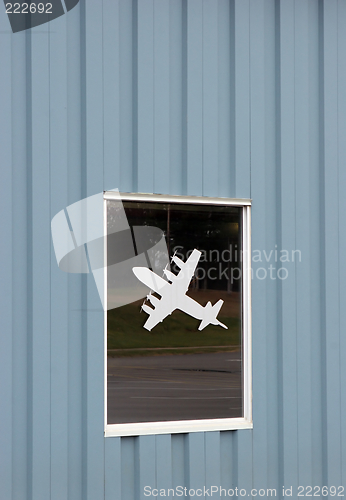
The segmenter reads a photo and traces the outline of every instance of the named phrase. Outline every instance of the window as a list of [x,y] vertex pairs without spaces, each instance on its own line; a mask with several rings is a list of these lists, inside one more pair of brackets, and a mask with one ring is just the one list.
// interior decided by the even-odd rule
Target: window
[[107,192],[105,196],[105,229],[107,236],[105,278],[105,298],[107,305],[105,316],[105,436],[112,436],[220,430],[252,427],[251,402],[251,316],[250,291],[251,281],[250,264],[250,201],[153,195],[122,194]]

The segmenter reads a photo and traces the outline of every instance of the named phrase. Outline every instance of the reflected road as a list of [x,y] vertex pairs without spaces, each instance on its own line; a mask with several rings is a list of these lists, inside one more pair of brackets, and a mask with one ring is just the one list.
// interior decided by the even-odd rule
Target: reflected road
[[240,351],[210,353],[123,357],[121,358],[108,357],[108,424],[121,423],[177,420],[189,420],[238,417],[242,416],[242,382],[241,371],[242,367]]

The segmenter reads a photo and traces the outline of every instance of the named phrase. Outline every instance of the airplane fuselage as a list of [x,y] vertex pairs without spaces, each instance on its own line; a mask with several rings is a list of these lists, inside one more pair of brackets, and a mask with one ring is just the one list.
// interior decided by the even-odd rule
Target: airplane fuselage
[[209,324],[219,325],[226,329],[228,327],[217,320],[217,315],[223,303],[220,299],[213,307],[209,301],[204,307],[186,294],[188,287],[201,254],[196,248],[185,264],[175,257],[176,263],[182,268],[177,276],[168,270],[164,271],[169,281],[162,278],[149,269],[144,267],[134,267],[133,271],[137,278],[151,290],[160,295],[161,299],[150,294],[146,297],[153,306],[153,308],[148,305],[143,305],[142,308],[149,316],[143,328],[150,330],[157,324],[177,309],[201,321],[199,331]]

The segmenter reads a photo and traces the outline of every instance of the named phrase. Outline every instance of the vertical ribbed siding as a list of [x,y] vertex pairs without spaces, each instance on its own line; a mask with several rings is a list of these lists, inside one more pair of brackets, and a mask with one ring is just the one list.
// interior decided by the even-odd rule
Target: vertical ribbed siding
[[[82,315],[83,304],[82,299],[82,284],[84,279],[81,275],[68,277],[68,323],[69,327],[68,338],[68,438],[68,498],[82,498],[82,484],[84,440],[83,429],[83,412],[82,399],[84,395],[83,389],[84,373],[83,367],[84,345],[84,319]],[[64,77],[67,89],[67,121],[66,128],[68,152],[67,157],[67,187],[68,205],[85,197],[83,179],[84,166],[83,162],[84,158],[82,148],[84,108],[81,99],[82,94],[81,57],[82,53],[81,18],[80,11],[75,7],[66,17],[67,26],[66,67],[66,73]],[[67,207],[61,203],[59,209]]]
[[31,34],[29,60],[31,82],[27,97],[30,102],[30,107],[28,116],[31,145],[31,176],[28,187],[30,227],[29,232],[30,243],[28,264],[31,274],[28,287],[30,324],[29,343],[29,379],[28,390],[29,410],[28,414],[29,432],[29,474],[32,499],[44,500],[51,493],[51,376],[51,329],[52,325],[51,310],[51,272],[50,197],[51,193],[50,186],[51,171],[50,156],[50,79],[49,64],[50,34],[51,24],[48,31],[37,35]]
[[[84,390],[83,407],[83,479],[83,500],[92,500],[104,497],[104,448],[103,427],[104,423],[103,396],[103,379],[104,375],[103,362],[104,351],[101,339],[103,332],[103,312],[92,274],[87,274],[85,281],[83,303],[84,327],[82,332],[84,345],[83,359],[84,369],[83,386]],[[82,166],[85,185],[85,196],[90,196],[103,190],[104,186],[104,108],[107,104],[103,98],[103,70],[104,66],[103,51],[103,4],[90,0],[86,0],[82,7],[83,11],[82,30],[85,44],[83,48],[85,60],[85,65],[82,69],[82,83],[85,87],[82,103],[85,108],[84,150],[85,162]]]
[[[25,36],[12,40],[12,67],[9,72],[12,78],[11,86],[12,90],[11,107],[12,115],[8,115],[9,119],[5,126],[11,123],[12,127],[8,129],[12,135],[9,139],[8,145],[12,150],[13,155],[11,168],[12,186],[1,183],[12,196],[12,213],[10,217],[11,209],[4,207],[5,211],[0,210],[2,214],[9,214],[2,219],[10,221],[12,225],[12,278],[13,290],[17,290],[15,301],[12,295],[12,303],[7,312],[12,315],[13,325],[12,335],[4,329],[1,330],[12,340],[13,349],[12,354],[12,428],[14,432],[8,434],[12,439],[12,450],[13,464],[16,464],[16,473],[20,480],[12,482],[12,489],[13,498],[23,498],[26,492],[27,470],[27,369],[28,358],[27,343],[28,327],[26,314],[28,302],[27,296],[28,276],[27,263],[28,253],[27,180],[26,158],[27,154],[26,127],[26,65]],[[12,478],[8,475],[7,480]],[[1,376],[1,380],[6,380]]]
[[[68,275],[61,277],[54,260],[55,255],[51,254],[51,353],[50,357],[51,369],[50,406],[51,410],[50,428],[51,444],[50,462],[51,472],[51,500],[57,500],[63,497],[68,498],[68,439],[69,433],[68,425],[69,403],[68,396],[69,374],[68,364],[69,312]],[[67,96],[68,92],[67,69],[67,16],[63,17],[61,29],[49,35],[49,84],[50,108],[50,219],[54,216],[68,200],[68,131]],[[53,139],[59,136],[59,142]]]
[[340,441],[342,457],[341,460],[341,478],[342,484],[346,485],[346,467],[345,463],[346,449],[346,432],[345,428],[346,410],[346,391],[343,390],[343,382],[346,378],[346,363],[344,362],[346,354],[346,335],[342,333],[346,331],[346,310],[343,306],[346,302],[346,282],[343,278],[346,274],[346,262],[343,256],[346,255],[346,233],[344,229],[344,215],[346,212],[346,199],[343,194],[346,183],[346,141],[343,140],[346,134],[346,120],[343,118],[346,114],[346,93],[342,90],[346,88],[346,31],[342,28],[346,18],[346,3],[338,3],[338,18],[337,22],[338,48],[338,116],[337,120],[338,136],[338,222],[338,232],[339,254],[338,258],[339,272],[339,319],[340,323],[339,328],[339,343],[340,389],[340,420],[341,424]]
[[[296,247],[295,229],[296,213],[295,199],[294,132],[294,82],[295,78],[294,67],[295,56],[294,47],[294,38],[295,34],[294,23],[294,3],[280,2],[278,8],[277,27],[278,33],[277,37],[278,49],[277,62],[278,66],[277,107],[279,134],[277,142],[277,162],[279,166],[278,170],[277,197],[278,212],[277,216],[278,238],[280,247],[284,249],[291,249]],[[296,302],[295,298],[296,284],[296,267],[291,263],[287,267],[290,274],[290,279],[278,284],[278,319],[277,323],[279,347],[278,353],[280,370],[278,374],[280,383],[279,390],[279,439],[281,460],[280,467],[280,478],[282,485],[290,484],[296,489],[299,483],[298,479],[297,426],[297,378],[296,355],[297,344],[295,319],[296,315]]]
[[[13,97],[11,63],[12,50],[13,45],[11,40],[8,36],[0,46],[0,55],[2,63],[8,70],[1,80],[2,91],[1,100],[1,107],[2,115],[6,114],[8,118],[6,124],[2,119],[0,131],[3,161],[7,163],[7,169],[1,169],[1,186],[7,185],[7,190],[1,189],[0,201],[1,214],[7,214],[7,217],[1,216],[1,231],[6,240],[1,247],[1,257],[5,265],[1,270],[2,290],[0,308],[1,320],[3,332],[0,337],[0,351],[4,357],[0,365],[0,379],[8,382],[0,384],[0,396],[2,404],[0,411],[0,420],[8,432],[0,432],[0,450],[6,450],[5,455],[2,451],[0,458],[0,483],[4,493],[9,499],[13,496],[12,473],[12,465],[16,451],[12,447],[13,421],[12,394],[15,387],[13,379],[13,343],[11,333],[15,327],[12,314],[13,272],[14,265],[12,256],[14,237],[12,226],[12,216],[11,209],[13,205],[12,170],[13,163],[12,140],[12,103]],[[3,15],[0,20],[0,29],[4,30],[9,28]]]
[[323,342],[324,351],[322,359],[325,365],[325,379],[323,383],[325,409],[323,427],[325,447],[326,469],[326,479],[328,483],[341,482],[342,461],[341,444],[342,423],[345,430],[345,422],[341,417],[341,383],[340,332],[340,306],[339,297],[340,293],[339,254],[339,237],[338,190],[339,174],[338,149],[339,145],[338,122],[338,93],[344,90],[338,88],[338,35],[336,27],[338,23],[338,2],[334,0],[327,5],[323,5],[322,43],[323,73],[323,124],[321,128],[321,138],[324,145],[321,158],[322,182],[324,187],[322,200],[323,222],[322,232],[323,244],[323,268],[322,281],[324,292],[322,296],[323,324],[325,331]]
[[[10,35],[7,17],[1,9],[1,196],[3,241],[1,247],[2,282],[0,356],[1,381],[0,496],[9,499],[129,500],[143,498],[143,487],[173,488],[179,485],[194,488],[221,484],[225,488],[277,488],[279,498],[282,486],[346,484],[346,397],[342,382],[346,380],[345,299],[345,230],[346,144],[346,6],[343,0],[84,0],[66,15],[27,32]],[[84,197],[116,187],[125,191],[252,198],[252,248],[262,251],[301,250],[301,261],[285,263],[289,273],[287,280],[253,279],[253,430],[103,439],[103,315],[92,277],[60,273],[51,246],[50,219],[60,210]],[[254,262],[254,273],[269,262]]]

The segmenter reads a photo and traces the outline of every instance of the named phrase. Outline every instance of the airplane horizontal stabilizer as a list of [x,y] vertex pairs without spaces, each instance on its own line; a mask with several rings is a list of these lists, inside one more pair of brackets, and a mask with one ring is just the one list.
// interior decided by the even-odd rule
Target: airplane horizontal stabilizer
[[222,323],[218,320],[217,321],[217,316],[224,302],[221,298],[213,307],[210,302],[208,302],[204,309],[204,317],[200,324],[198,328],[200,331],[210,324],[217,325],[222,327],[226,329],[228,329],[228,327]]

